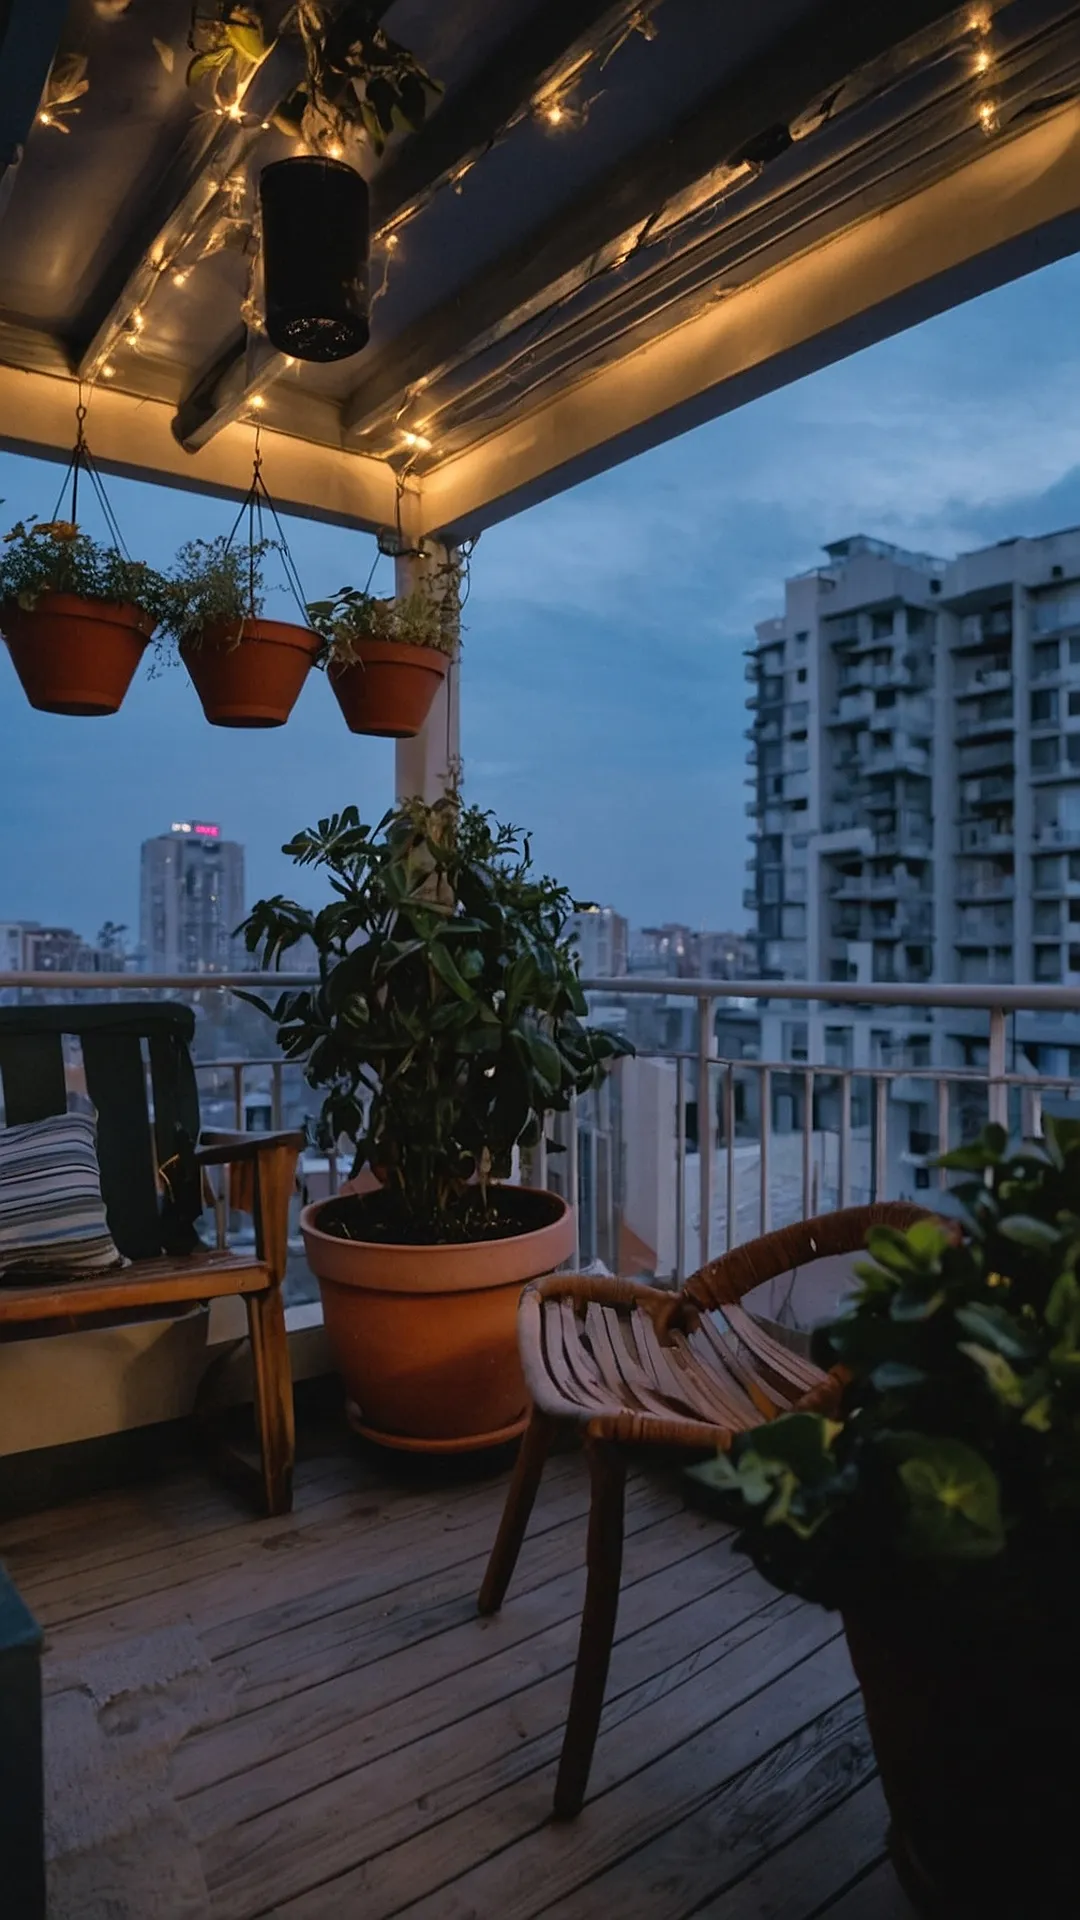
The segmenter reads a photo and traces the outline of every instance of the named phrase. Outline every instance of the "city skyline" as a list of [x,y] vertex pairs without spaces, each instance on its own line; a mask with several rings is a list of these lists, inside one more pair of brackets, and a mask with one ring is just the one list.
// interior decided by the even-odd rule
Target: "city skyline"
[[[610,901],[635,924],[744,925],[743,652],[757,621],[779,611],[784,578],[818,562],[823,543],[859,532],[950,555],[1014,533],[1042,534],[1080,521],[1080,357],[1071,317],[1080,287],[1080,262],[1065,260],[737,412],[488,532],[477,547],[465,623],[462,687],[463,748],[468,795],[530,830],[537,860],[583,898]],[[316,882],[296,872],[277,850],[300,827],[351,800],[376,819],[393,796],[393,747],[347,735],[321,677],[313,676],[287,729],[253,736],[208,728],[180,668],[137,681],[121,714],[105,722],[66,721],[29,711],[6,659],[0,662],[0,793],[20,830],[4,841],[0,893],[7,916],[93,928],[107,918],[137,922],[137,843],[192,800],[250,849],[249,898],[280,890],[316,898]],[[154,562],[168,561],[181,536],[214,534],[229,518],[219,501],[114,481],[109,487],[128,545]],[[375,543],[313,522],[287,525],[307,592],[314,595],[367,577]],[[51,509],[59,477],[54,466],[1,456],[0,488],[7,520]],[[380,560],[373,586],[392,590],[392,566]]]

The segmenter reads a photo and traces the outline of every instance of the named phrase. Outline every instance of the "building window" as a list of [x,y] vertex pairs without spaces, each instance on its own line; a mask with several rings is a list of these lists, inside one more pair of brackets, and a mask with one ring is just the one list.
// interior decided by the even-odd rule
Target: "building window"
[[[1059,757],[1059,742],[1056,737],[1034,739],[1031,743],[1031,765],[1033,770],[1047,770],[1057,766]],[[1080,736],[1076,736],[1079,745]]]
[[1080,714],[1080,690],[1070,690],[1068,694],[1068,715],[1073,716]]
[[795,677],[797,684],[803,684],[807,682],[808,675],[805,667],[797,668]]
[[894,628],[894,614],[890,612],[879,612],[871,614],[871,638],[876,639],[892,636]]
[[1068,643],[1068,656],[1070,665],[1075,665],[1080,664],[1080,636],[1070,636]]
[[1034,963],[1033,970],[1035,980],[1039,982],[1055,982],[1061,980],[1061,969],[1060,948],[1056,946],[1050,947],[1035,947],[1034,952]]
[[1068,949],[1068,967],[1070,973],[1080,973],[1080,945],[1070,945]]
[[1033,692],[1030,697],[1030,715],[1032,724],[1044,724],[1057,722],[1059,715],[1058,693],[1056,689]]
[[1080,767],[1080,734],[1071,734],[1066,736],[1065,740],[1067,764],[1071,767]]
[[1057,641],[1035,643],[1032,650],[1032,660],[1033,678],[1058,671],[1060,656],[1060,647]]

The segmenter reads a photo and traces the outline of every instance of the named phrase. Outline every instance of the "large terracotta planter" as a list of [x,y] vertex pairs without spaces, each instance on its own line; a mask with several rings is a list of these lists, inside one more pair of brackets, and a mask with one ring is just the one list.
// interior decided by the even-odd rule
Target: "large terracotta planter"
[[383,1245],[339,1238],[318,1229],[325,1201],[303,1209],[301,1224],[308,1261],[320,1284],[326,1331],[337,1367],[344,1379],[353,1423],[363,1435],[398,1449],[449,1453],[491,1446],[515,1437],[525,1426],[529,1406],[516,1341],[517,1304],[524,1283],[552,1271],[571,1255],[574,1238],[573,1215],[558,1195],[527,1190],[549,1205],[550,1219],[539,1229],[502,1239],[456,1245]]
[[282,725],[287,721],[322,642],[311,630],[294,624],[250,618],[242,621],[222,621],[206,626],[195,643],[183,641],[179,653],[194,684],[207,719],[212,725],[240,728],[262,728]]
[[84,717],[111,715],[120,708],[155,624],[140,608],[88,600],[76,595],[46,591],[29,610],[11,602],[0,609],[0,624],[17,674],[31,706],[40,711]]
[[985,1617],[977,1604],[929,1605],[845,1612],[844,1622],[891,1817],[890,1849],[905,1890],[928,1920],[1053,1920],[1080,1908],[1073,1823],[1080,1792],[1077,1727],[1080,1722],[1080,1686],[1071,1621],[1017,1619],[1007,1626]]
[[366,638],[354,643],[357,661],[347,664],[331,664],[328,670],[329,681],[351,732],[399,738],[415,736],[424,724],[449,665],[448,657],[437,649]]

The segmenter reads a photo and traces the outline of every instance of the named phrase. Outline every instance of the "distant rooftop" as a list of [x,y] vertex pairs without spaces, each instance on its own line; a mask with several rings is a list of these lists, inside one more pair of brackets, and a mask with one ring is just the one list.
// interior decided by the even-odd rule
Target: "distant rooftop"
[[943,571],[948,564],[945,560],[927,553],[911,551],[884,540],[860,533],[826,544],[824,549],[833,561],[845,562],[863,554],[890,559],[898,563],[933,572]]

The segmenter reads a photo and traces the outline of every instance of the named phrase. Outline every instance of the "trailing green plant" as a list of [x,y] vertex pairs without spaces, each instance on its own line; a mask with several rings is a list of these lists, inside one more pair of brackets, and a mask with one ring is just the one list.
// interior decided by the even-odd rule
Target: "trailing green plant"
[[742,1524],[741,1543],[774,1584],[830,1606],[917,1589],[992,1597],[1038,1614],[1056,1594],[1074,1597],[1080,1566],[1080,1122],[1047,1117],[1042,1141],[1011,1144],[998,1126],[938,1162],[965,1177],[944,1199],[953,1220],[924,1219],[903,1232],[879,1225],[867,1236],[870,1259],[856,1269],[860,1285],[846,1310],[815,1333],[818,1364],[848,1369],[841,1420],[795,1412],[740,1438],[732,1452],[699,1472],[734,1498]]
[[265,603],[263,563],[268,552],[278,549],[278,543],[265,538],[252,544],[231,545],[224,535],[210,540],[193,539],[180,547],[168,585],[168,605],[163,624],[164,632],[189,645],[197,644],[204,630],[217,623],[258,618]]
[[186,84],[193,88],[206,77],[213,75],[212,96],[216,106],[225,110],[240,97],[246,81],[269,51],[258,10],[249,6],[229,4],[229,0],[221,0],[204,12],[197,3],[192,12],[188,41],[192,54],[186,73]]
[[323,1092],[322,1121],[329,1137],[355,1141],[355,1172],[367,1162],[378,1172],[401,1240],[436,1241],[474,1238],[476,1217],[494,1206],[491,1183],[510,1175],[513,1149],[538,1143],[545,1113],[566,1111],[573,1096],[597,1085],[616,1058],[632,1050],[622,1039],[590,1024],[566,921],[575,904],[567,889],[533,869],[528,838],[452,794],[429,806],[418,799],[398,805],[371,828],[352,806],[298,835],[283,849],[299,866],[324,872],[333,898],[315,913],[281,896],[259,901],[243,926],[247,947],[268,971],[300,940],[311,940],[318,956],[319,985],[286,989],[273,1005],[247,995],[273,1019],[286,1059],[303,1062],[308,1083]]
[[334,13],[320,0],[298,0],[295,19],[303,47],[306,67],[305,79],[274,113],[274,124],[290,135],[304,138],[317,150],[335,141],[345,145],[352,134],[361,134],[379,156],[395,127],[416,132],[425,120],[430,99],[442,90],[408,49],[388,35],[379,20],[380,9],[367,0],[350,0]]
[[169,590],[163,577],[145,563],[129,560],[115,547],[100,544],[68,521],[37,522],[18,522],[0,543],[0,605],[15,603],[30,611],[45,592],[54,591],[112,605],[135,605],[156,622],[164,618],[169,608]]
[[458,643],[455,599],[440,602],[420,588],[403,597],[382,599],[355,588],[343,587],[330,599],[308,603],[307,613],[312,627],[326,641],[324,660],[348,665],[358,659],[357,643],[367,639],[387,640],[406,645],[431,648],[453,657]]

